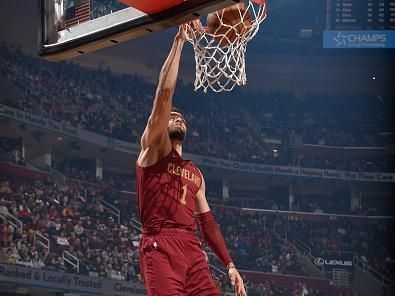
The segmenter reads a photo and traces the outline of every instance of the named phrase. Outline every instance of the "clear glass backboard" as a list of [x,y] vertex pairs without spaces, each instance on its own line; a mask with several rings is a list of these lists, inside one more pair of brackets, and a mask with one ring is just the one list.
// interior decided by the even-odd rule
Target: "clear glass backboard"
[[38,53],[42,58],[53,61],[68,59],[148,34],[175,26],[189,21],[198,17],[231,5],[240,1],[232,0],[120,0],[40,0],[40,20]]

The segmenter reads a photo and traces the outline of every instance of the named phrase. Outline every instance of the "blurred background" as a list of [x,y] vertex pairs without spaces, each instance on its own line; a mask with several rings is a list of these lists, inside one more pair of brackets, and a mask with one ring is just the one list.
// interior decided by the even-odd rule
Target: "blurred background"
[[[395,164],[394,159],[394,52],[395,0],[269,0],[268,16],[255,38],[248,44],[246,56],[247,84],[225,93],[193,92],[195,65],[193,47],[188,43],[184,47],[174,102],[185,114],[188,130],[183,152],[200,167],[206,179],[207,197],[234,260],[244,277],[250,295],[393,295],[395,282],[394,201]],[[38,1],[0,1],[0,169],[0,295],[145,295],[138,260],[138,243],[141,226],[137,215],[135,165],[141,135],[150,113],[160,70],[171,46],[177,28],[154,33],[67,61],[49,62],[37,56],[39,17]],[[127,8],[116,1],[90,0],[90,20]],[[221,264],[205,245],[212,272],[224,295],[232,295]],[[372,39],[385,32],[387,41],[383,43]],[[78,5],[79,1],[67,1],[66,8]]]

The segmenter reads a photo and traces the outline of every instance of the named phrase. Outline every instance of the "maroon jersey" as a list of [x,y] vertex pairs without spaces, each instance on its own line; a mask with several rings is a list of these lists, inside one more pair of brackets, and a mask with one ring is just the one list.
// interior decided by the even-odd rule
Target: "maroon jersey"
[[138,196],[138,203],[139,213],[143,228],[158,228],[162,227],[169,228],[181,228],[194,231],[196,229],[195,218],[195,199],[202,182],[202,177],[200,172],[194,164],[188,160],[184,160],[173,147],[170,153],[156,164],[148,167],[141,167],[136,164]]

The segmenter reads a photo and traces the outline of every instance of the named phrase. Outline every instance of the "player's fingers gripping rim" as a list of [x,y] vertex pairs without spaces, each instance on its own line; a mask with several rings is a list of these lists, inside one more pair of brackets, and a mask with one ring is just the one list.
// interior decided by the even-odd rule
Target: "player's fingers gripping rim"
[[190,39],[199,39],[203,37],[205,30],[200,20],[201,19],[196,19],[191,21],[187,24],[189,25],[188,27],[189,31],[188,32],[190,35]]
[[182,23],[181,28],[183,32],[183,34],[185,38],[186,39],[190,40],[194,38],[194,32],[190,25],[186,24],[183,24]]
[[179,27],[179,33],[181,37],[182,37],[185,41],[187,37],[188,38],[187,32],[187,28],[185,24],[181,24]]
[[190,24],[192,28],[201,32],[205,31],[204,30],[204,27],[203,27],[201,22],[200,19],[197,19],[192,21],[191,20]]

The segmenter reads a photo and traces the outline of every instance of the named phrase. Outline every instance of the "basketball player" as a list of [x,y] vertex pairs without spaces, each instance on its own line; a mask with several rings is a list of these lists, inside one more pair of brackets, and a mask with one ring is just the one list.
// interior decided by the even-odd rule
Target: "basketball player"
[[138,204],[143,230],[143,234],[140,244],[140,263],[148,295],[152,296],[179,295],[213,296],[220,295],[220,291],[213,281],[199,240],[194,233],[196,229],[195,216],[205,240],[227,268],[228,274],[238,296],[246,295],[242,279],[230,257],[220,230],[211,212],[206,199],[204,178],[198,168],[190,161],[182,159],[182,144],[187,131],[185,119],[180,111],[172,108],[172,101],[177,79],[181,53],[186,37],[186,28],[181,26],[175,38],[169,54],[162,68],[151,114],[141,140],[141,151],[138,157],[136,165],[138,190]]

